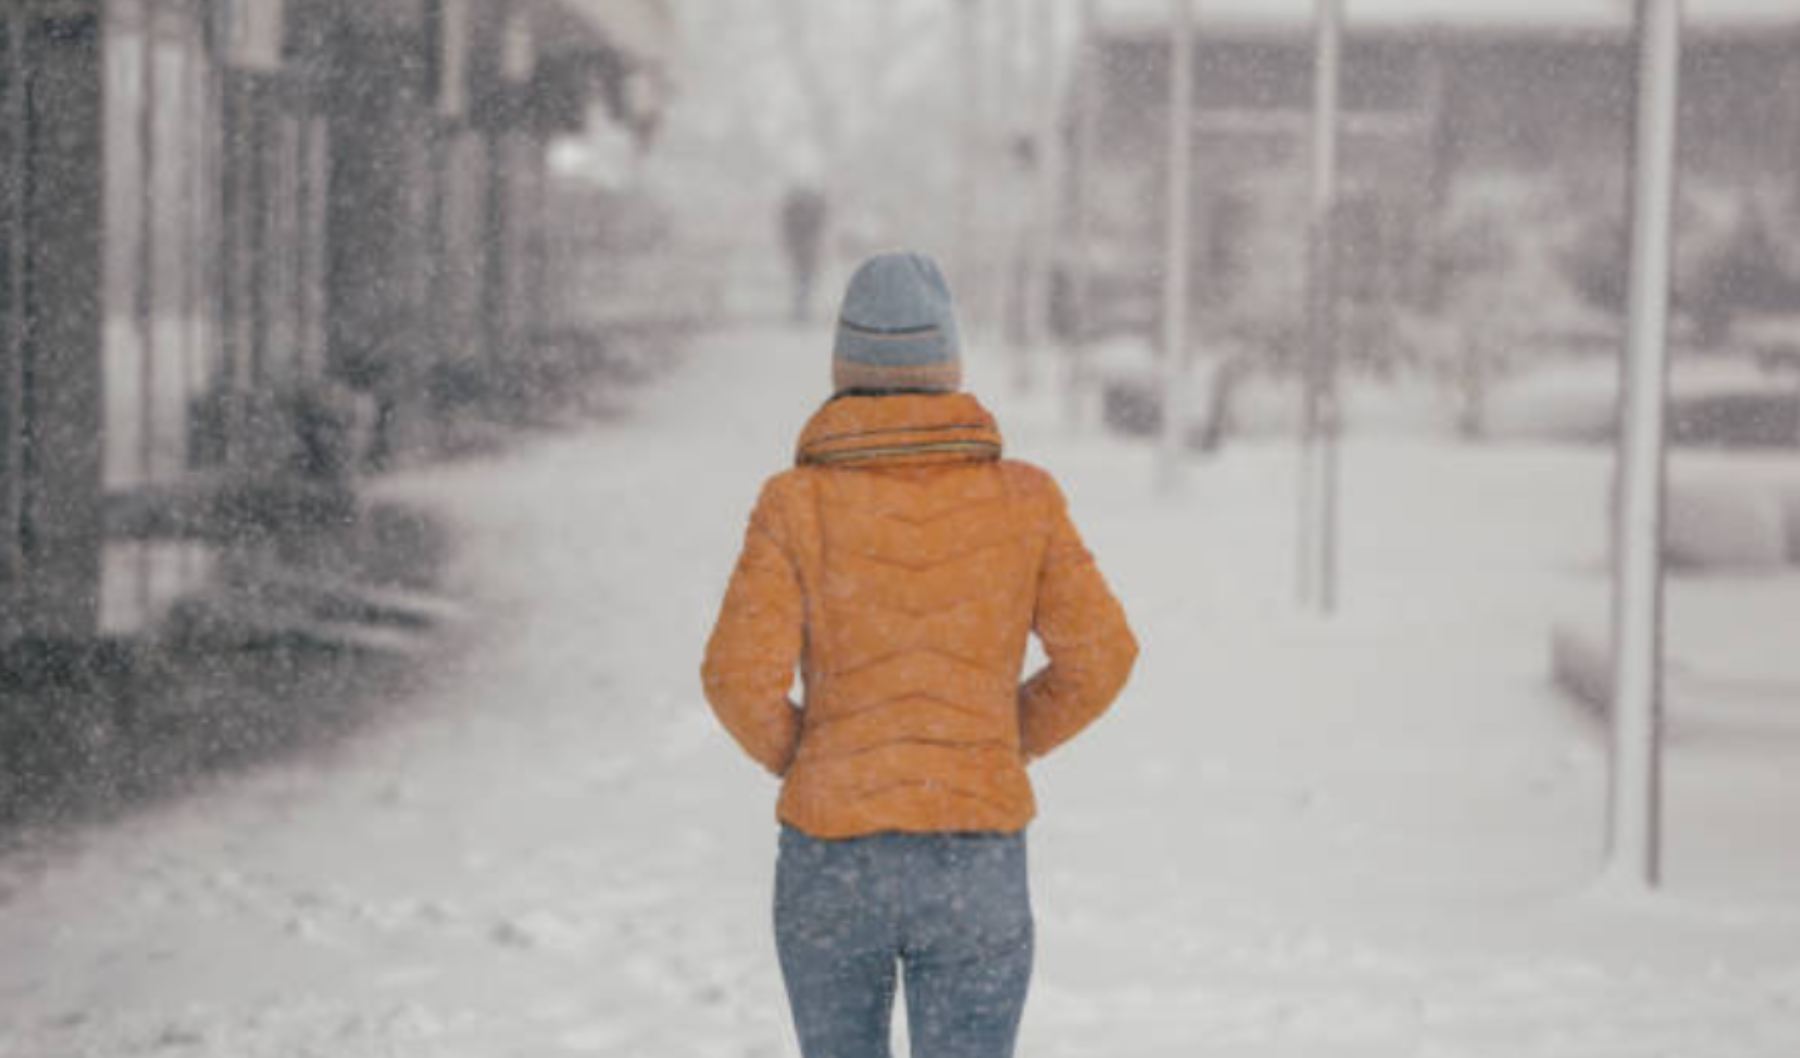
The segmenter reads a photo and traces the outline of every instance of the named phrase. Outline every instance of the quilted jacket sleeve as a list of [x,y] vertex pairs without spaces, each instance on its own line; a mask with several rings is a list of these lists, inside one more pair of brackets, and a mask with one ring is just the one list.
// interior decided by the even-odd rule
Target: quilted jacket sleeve
[[750,520],[744,542],[707,647],[701,673],[706,697],[723,725],[751,757],[775,774],[784,774],[791,761],[800,732],[800,711],[788,697],[802,648],[805,612],[800,581],[788,554],[776,480],[764,486]]
[[1049,663],[1023,684],[1019,695],[1022,747],[1027,760],[1042,756],[1074,736],[1106,710],[1124,686],[1139,650],[1122,608],[1113,595],[1071,521],[1061,492],[1045,477],[1052,499],[1049,541],[1039,579],[1032,629],[1039,636]]

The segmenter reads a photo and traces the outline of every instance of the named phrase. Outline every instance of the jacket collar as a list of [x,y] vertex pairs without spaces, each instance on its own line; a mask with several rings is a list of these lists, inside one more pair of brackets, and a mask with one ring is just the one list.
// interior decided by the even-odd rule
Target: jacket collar
[[844,396],[830,401],[811,417],[800,435],[795,463],[802,465],[914,465],[928,463],[996,460],[1001,456],[1002,440],[993,417],[972,394],[958,392],[879,396]]

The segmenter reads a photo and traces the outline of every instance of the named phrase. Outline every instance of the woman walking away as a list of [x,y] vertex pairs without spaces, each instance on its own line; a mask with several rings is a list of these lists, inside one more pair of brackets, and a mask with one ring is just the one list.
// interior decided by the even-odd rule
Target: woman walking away
[[[1012,1054],[1031,969],[1034,931],[1026,875],[1025,829],[1036,809],[1025,766],[1075,735],[1107,708],[1125,682],[1138,650],[1124,615],[1070,521],[1061,493],[1046,471],[1002,456],[995,420],[972,395],[961,393],[958,333],[949,292],[936,263],[921,254],[897,253],[871,257],[853,274],[844,297],[831,364],[835,394],[804,426],[795,465],[764,484],[707,649],[702,673],[707,697],[725,727],[754,759],[783,779],[774,909],[776,946],[804,1058],[886,1058],[897,973],[904,971],[909,1033],[915,1058],[1006,1058]],[[1020,683],[1028,636],[1037,633],[1049,664]],[[787,696],[798,666],[805,704]]]

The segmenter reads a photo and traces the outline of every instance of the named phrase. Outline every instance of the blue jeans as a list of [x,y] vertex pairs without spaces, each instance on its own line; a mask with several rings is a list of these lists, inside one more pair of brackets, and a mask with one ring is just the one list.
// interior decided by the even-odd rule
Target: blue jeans
[[777,865],[774,914],[777,948],[803,1058],[890,1058],[890,1019],[899,967],[904,968],[912,1058],[1011,1058],[1032,967],[1034,935],[1023,834],[880,834],[844,840],[821,840],[784,826]]

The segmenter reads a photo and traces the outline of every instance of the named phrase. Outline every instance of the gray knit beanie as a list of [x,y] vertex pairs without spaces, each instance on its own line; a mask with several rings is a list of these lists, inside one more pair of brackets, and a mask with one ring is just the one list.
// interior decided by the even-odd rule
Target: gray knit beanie
[[849,280],[840,311],[833,353],[833,384],[836,391],[917,389],[952,392],[961,385],[960,342],[951,294],[941,270],[931,257],[911,251],[880,254],[863,261]]

